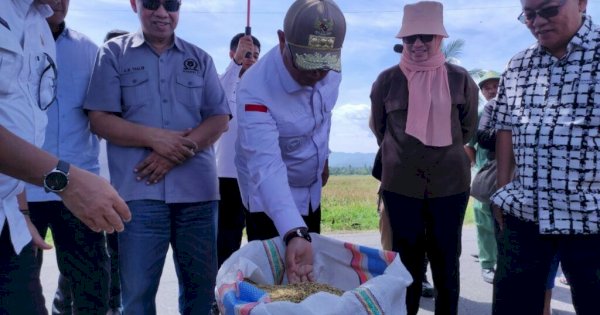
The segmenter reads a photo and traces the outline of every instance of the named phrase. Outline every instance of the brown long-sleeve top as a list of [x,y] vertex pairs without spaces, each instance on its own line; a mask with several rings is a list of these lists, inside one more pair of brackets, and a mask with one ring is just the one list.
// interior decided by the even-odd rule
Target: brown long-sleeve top
[[382,171],[381,188],[388,191],[415,198],[429,198],[449,196],[467,191],[470,185],[470,162],[463,147],[472,137],[477,127],[478,87],[464,68],[446,63],[451,99],[451,124],[452,144],[445,147],[437,147],[427,146],[414,137],[405,133],[408,104],[408,80],[397,65],[383,71],[372,86],[371,101],[372,128],[382,152]]

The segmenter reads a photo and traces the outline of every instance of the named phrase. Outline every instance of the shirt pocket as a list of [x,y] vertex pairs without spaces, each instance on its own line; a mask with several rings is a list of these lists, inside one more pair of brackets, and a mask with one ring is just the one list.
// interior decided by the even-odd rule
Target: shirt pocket
[[317,181],[318,165],[319,162],[317,152],[314,148],[310,135],[301,135],[303,136],[291,137],[281,137],[279,141],[282,157],[287,169],[288,181],[291,187],[306,187],[310,186]]
[[203,91],[204,82],[202,77],[194,74],[181,73],[176,76],[176,85],[175,89],[176,97],[177,101],[182,104],[189,108],[194,109],[200,109]]
[[2,75],[0,75],[0,96],[3,96],[3,98],[12,93],[13,85],[17,83],[18,71],[21,67],[22,61],[22,57],[19,57],[15,54],[9,53],[4,54],[0,55],[0,69],[2,69]]
[[139,107],[147,104],[149,91],[149,74],[145,71],[139,71],[135,72],[120,75],[120,81],[122,97],[122,101],[124,108],[124,112],[134,107]]
[[408,107],[408,98],[406,97],[395,97],[393,98],[387,98],[384,100],[384,104],[387,115],[388,114],[395,111],[407,111]]

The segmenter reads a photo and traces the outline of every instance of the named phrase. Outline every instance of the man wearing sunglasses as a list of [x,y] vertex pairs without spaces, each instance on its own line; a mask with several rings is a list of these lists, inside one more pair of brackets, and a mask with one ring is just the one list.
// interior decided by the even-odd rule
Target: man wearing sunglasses
[[313,253],[309,232],[320,232],[320,209],[321,189],[327,180],[328,171],[327,160],[329,153],[328,142],[333,108],[336,102],[341,76],[341,48],[344,41],[346,26],[344,15],[333,0],[296,0],[288,10],[284,22],[284,31],[278,30],[279,45],[273,48],[243,76],[238,91],[238,141],[236,145],[236,163],[242,200],[246,209],[246,228],[249,240],[266,239],[280,236],[286,247],[286,271],[289,282],[303,282],[312,280]]
[[[0,314],[47,314],[40,282],[35,247],[49,249],[29,219],[25,201],[17,203],[17,194],[23,191],[24,185],[18,179],[40,186],[44,185],[50,192],[58,194],[73,214],[96,232],[123,230],[123,220],[128,220],[130,216],[127,206],[108,183],[99,177],[62,161],[37,147],[43,143],[47,114],[41,110],[51,102],[54,93],[52,84],[38,86],[45,72],[53,73],[50,61],[56,59],[54,41],[45,19],[53,14],[49,5],[57,1],[30,1],[10,0],[0,2],[0,58],[2,65],[0,80],[0,171],[0,298]],[[51,98],[40,97],[40,94]]]
[[402,39],[404,47],[400,63],[384,70],[373,84],[370,97],[371,103],[372,130],[381,149],[381,197],[391,226],[392,250],[400,254],[401,259],[413,278],[413,282],[407,289],[406,297],[407,315],[418,314],[424,276],[423,267],[426,254],[430,262],[435,289],[435,314],[457,314],[460,288],[459,258],[461,253],[462,226],[469,195],[470,177],[470,162],[464,148],[476,130],[478,97],[478,87],[464,68],[447,63],[440,49],[443,38],[448,36],[443,23],[443,6],[440,2],[421,1],[405,6],[401,29],[397,36]]
[[[545,286],[553,257],[558,254],[564,273],[570,284],[574,307],[578,314],[598,314],[598,298],[600,294],[600,181],[600,77],[600,29],[586,13],[587,0],[521,0],[522,12],[518,18],[531,32],[538,43],[513,56],[501,78],[494,116],[496,134],[496,152],[499,190],[493,195],[494,213],[500,227],[498,264],[494,284],[494,297],[493,314],[541,314],[544,306]],[[518,176],[513,179],[512,175],[515,168]]]
[[125,314],[156,314],[155,298],[169,244],[172,248],[179,282],[179,311],[183,314],[207,314],[213,301],[217,267],[216,242],[216,218],[219,195],[213,144],[227,128],[230,111],[212,59],[206,52],[175,35],[181,1],[165,0],[131,0],[131,7],[140,20],[141,30],[109,40],[99,49],[84,108],[88,109],[92,130],[107,140],[107,150],[111,181],[132,210],[133,219],[127,226],[128,233],[119,233],[119,252],[123,309]]

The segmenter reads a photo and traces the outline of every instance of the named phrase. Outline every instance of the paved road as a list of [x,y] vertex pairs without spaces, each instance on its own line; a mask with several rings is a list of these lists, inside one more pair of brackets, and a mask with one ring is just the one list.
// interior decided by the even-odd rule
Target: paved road
[[[459,309],[459,315],[486,315],[491,313],[492,286],[481,279],[479,264],[469,255],[477,252],[476,233],[473,226],[466,226],[463,231],[463,254],[460,259],[461,267],[461,289]],[[178,314],[177,307],[178,286],[172,259],[167,258],[157,296],[157,311],[159,315],[165,315]],[[45,252],[44,264],[42,270],[42,283],[48,309],[51,309],[50,305],[57,282],[58,269],[56,263],[56,258],[54,250]],[[572,305],[569,288],[563,285],[557,281],[553,294],[552,306],[554,310],[553,315],[575,315]],[[349,242],[380,248],[378,231],[369,231],[371,232],[326,234],[328,236]],[[418,315],[434,315],[434,300],[423,298],[421,302],[421,309]]]

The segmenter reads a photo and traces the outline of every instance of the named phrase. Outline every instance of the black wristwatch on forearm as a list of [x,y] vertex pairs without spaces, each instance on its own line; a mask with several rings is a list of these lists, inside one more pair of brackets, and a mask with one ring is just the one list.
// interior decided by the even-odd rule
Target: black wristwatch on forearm
[[43,185],[46,192],[52,192],[56,193],[61,192],[66,188],[69,182],[68,178],[69,174],[70,164],[67,162],[60,160],[57,165],[53,170],[44,175],[43,181]]
[[289,243],[293,238],[300,237],[308,241],[308,242],[312,242],[312,239],[309,233],[307,228],[303,227],[299,228],[296,228],[288,232],[284,237],[284,242],[287,247]]

